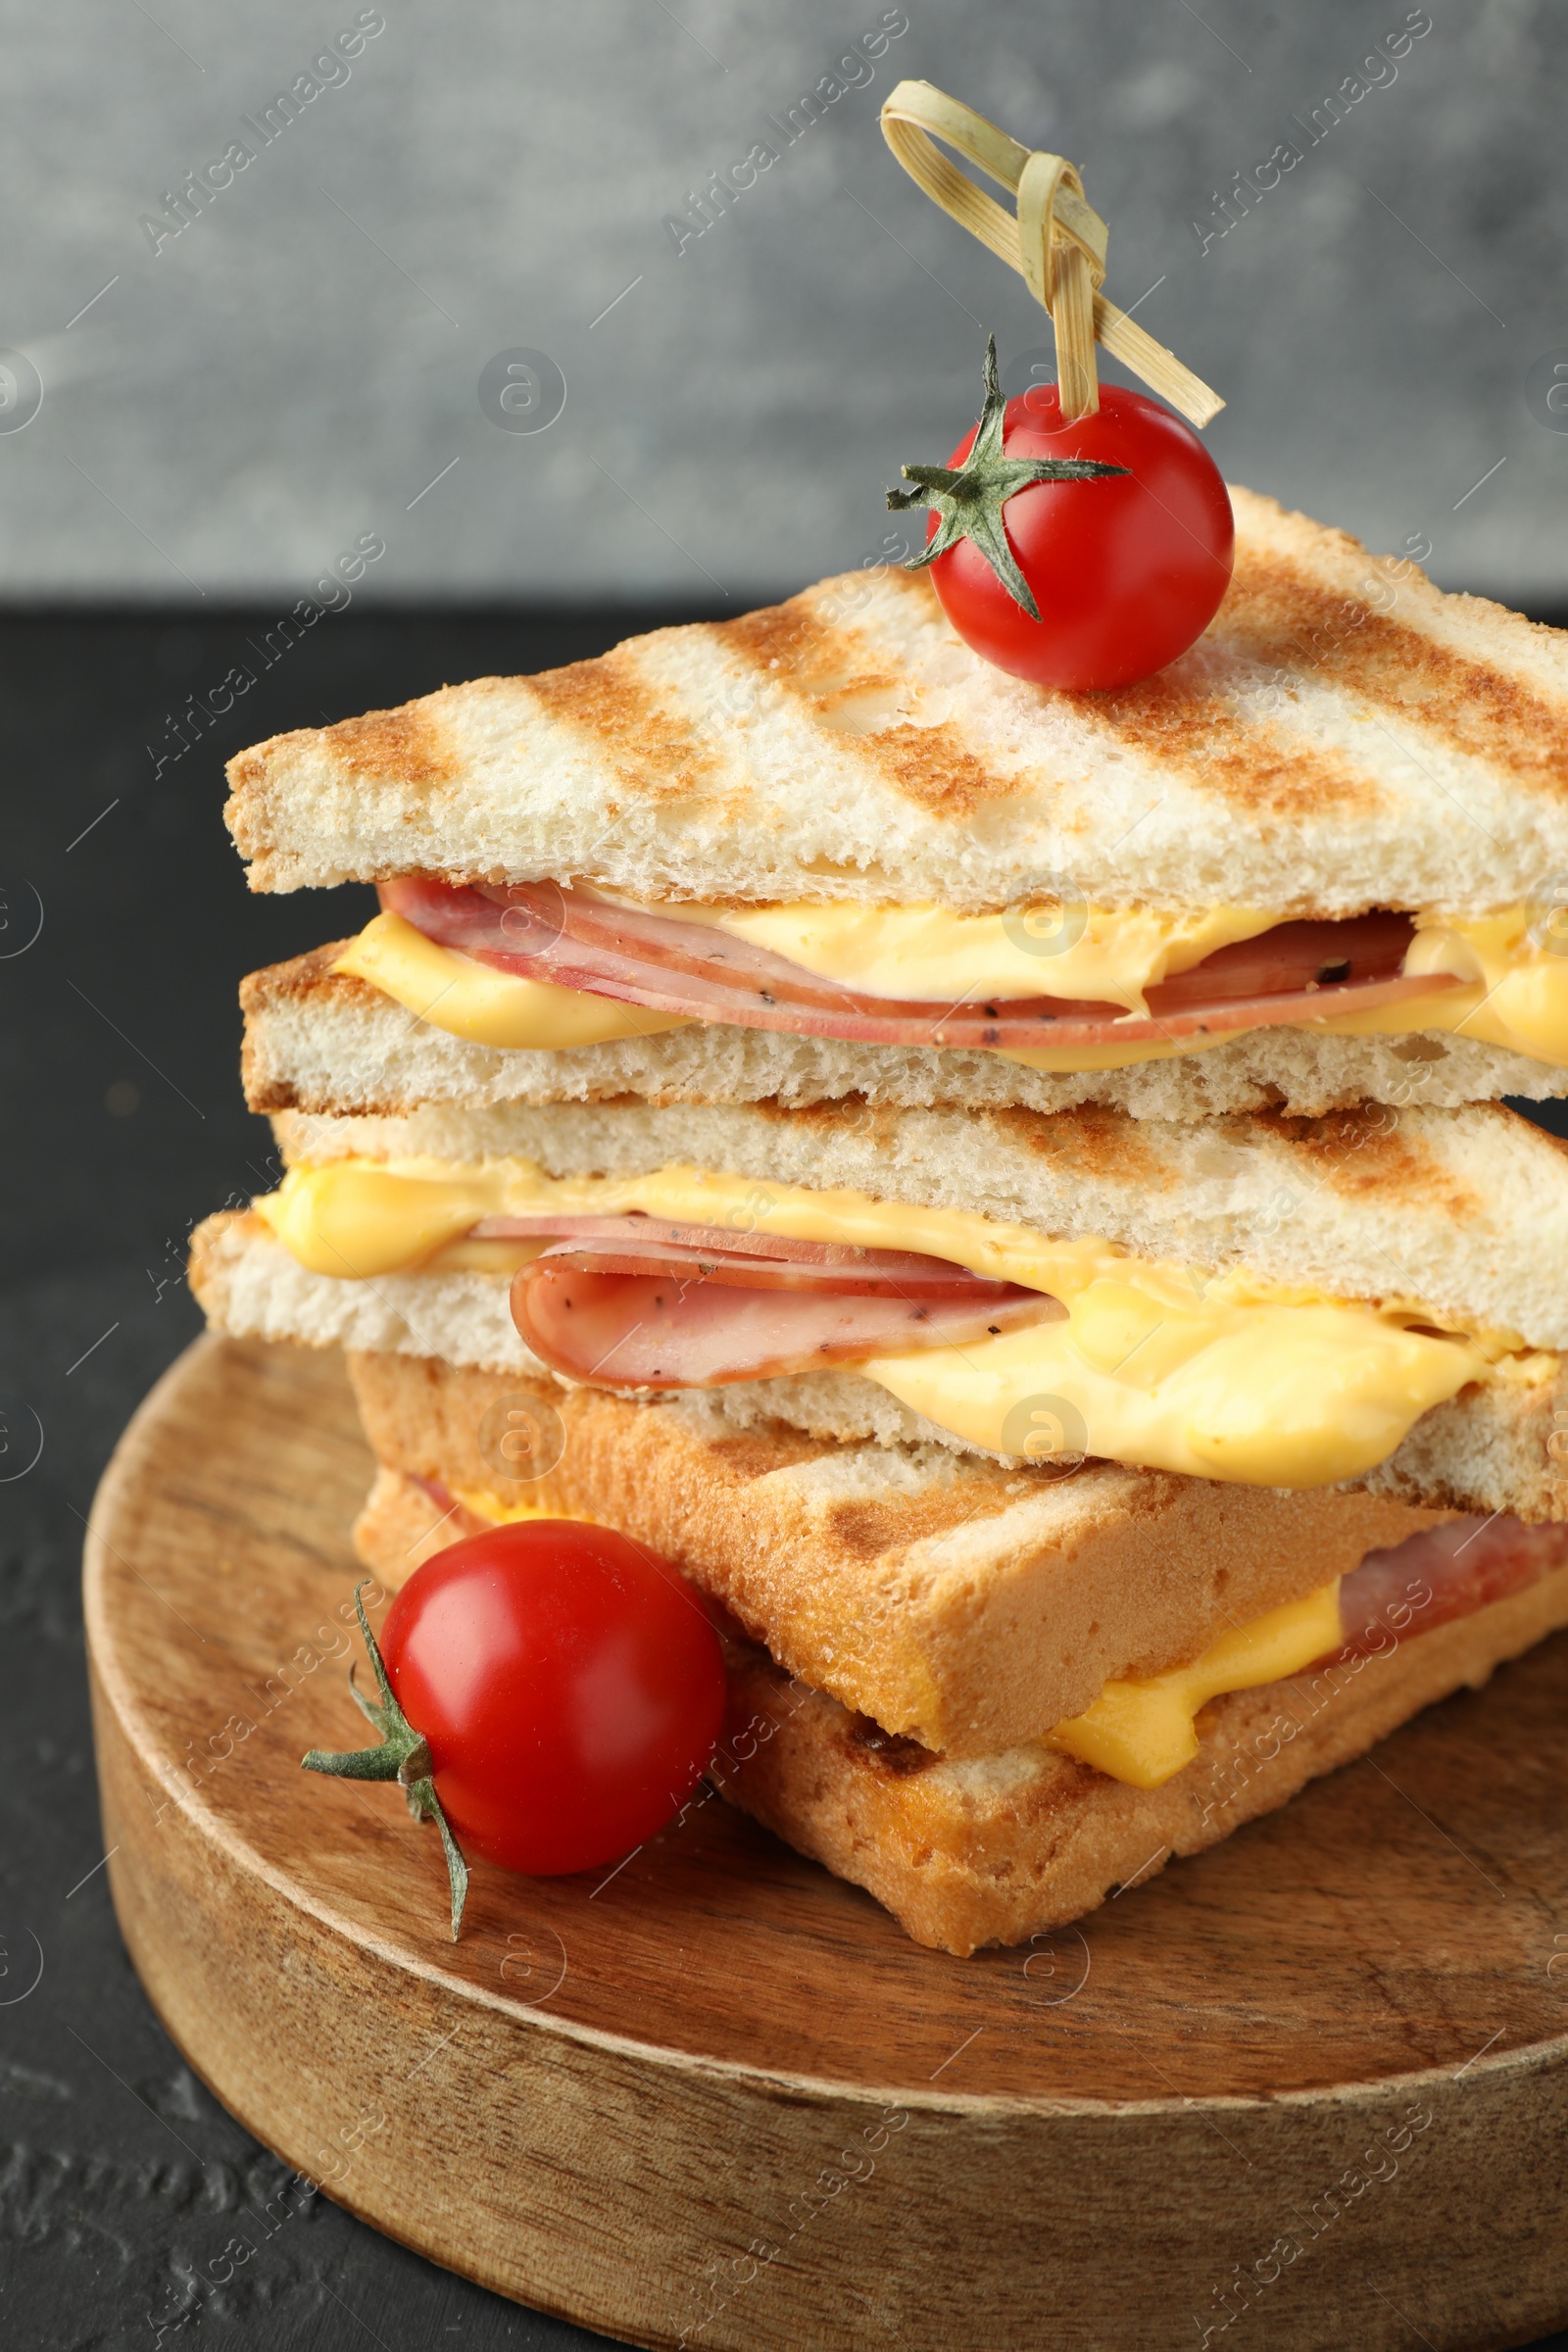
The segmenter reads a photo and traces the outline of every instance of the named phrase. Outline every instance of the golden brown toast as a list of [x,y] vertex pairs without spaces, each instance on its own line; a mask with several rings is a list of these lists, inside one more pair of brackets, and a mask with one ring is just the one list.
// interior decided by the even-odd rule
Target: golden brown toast
[[[1371,1657],[1218,1698],[1200,1716],[1200,1754],[1155,1790],[1137,1789],[1034,1743],[965,1760],[934,1756],[789,1676],[759,1646],[730,1643],[730,1732],[712,1776],[722,1794],[795,1847],[876,1895],[917,1942],[964,1956],[985,1943],[1016,1943],[1080,1918],[1120,1888],[1147,1881],[1175,1856],[1195,1854],[1288,1800],[1310,1780],[1355,1758],[1423,1707],[1490,1674],[1568,1622],[1568,1567],[1523,1591]],[[355,1530],[361,1559],[386,1583],[402,1582],[428,1543],[439,1549],[438,1506],[412,1482],[382,1474]]]
[[[929,1449],[822,1445],[776,1424],[741,1435],[699,1407],[648,1407],[585,1389],[570,1392],[396,1354],[355,1354],[348,1361],[368,1441],[383,1466],[487,1501],[492,1515],[512,1503],[606,1520],[675,1562],[794,1673],[893,1732],[960,1757],[1008,1747],[1085,1710],[1111,1677],[1152,1675],[1195,1658],[1223,1632],[1354,1568],[1364,1555],[1448,1517],[1380,1496],[1328,1491],[1287,1494],[1094,1463],[1066,1479]],[[548,1474],[527,1483],[507,1482],[501,1446],[508,1407],[547,1433]],[[398,1581],[425,1554],[408,1555]]]
[[1236,574],[1219,613],[1194,649],[1159,674],[1118,692],[1064,694],[1010,677],[959,642],[924,577],[885,566],[825,581],[779,606],[734,619],[656,632],[536,678],[482,678],[388,710],[272,738],[232,760],[227,818],[256,889],[284,890],[418,871],[456,881],[576,878],[653,900],[851,900],[999,909],[1056,876],[1102,904],[1192,907],[1224,902],[1302,917],[1441,905],[1478,912],[1529,900],[1545,874],[1568,868],[1568,638],[1484,601],[1441,594],[1408,563],[1374,559],[1352,539],[1238,488]]

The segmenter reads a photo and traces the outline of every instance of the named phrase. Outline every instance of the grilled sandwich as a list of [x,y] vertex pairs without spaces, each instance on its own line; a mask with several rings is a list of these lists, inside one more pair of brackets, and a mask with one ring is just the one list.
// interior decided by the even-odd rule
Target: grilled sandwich
[[738,1428],[777,1419],[816,1437],[939,1445],[1009,1460],[1070,1466],[1087,1457],[1261,1486],[1306,1488],[1359,1481],[1439,1503],[1550,1515],[1554,1415],[1567,1407],[1568,1298],[1556,1274],[1568,1250],[1568,1149],[1501,1106],[1402,1113],[1381,1104],[1317,1123],[1265,1114],[1194,1126],[1132,1120],[1121,1114],[653,1105],[634,1102],[461,1111],[434,1108],[401,1119],[280,1116],[275,1125],[288,1171],[277,1192],[197,1233],[197,1294],[229,1331],[415,1353],[638,1395],[708,1394]]
[[381,1465],[355,1533],[361,1558],[392,1589],[458,1536],[540,1510],[612,1521],[672,1558],[710,1597],[727,1637],[731,1722],[710,1776],[723,1796],[887,1905],[916,1940],[960,1954],[1048,1933],[1284,1802],[1311,1779],[1351,1760],[1415,1713],[1568,1624],[1568,1525],[1434,1513],[1365,1494],[1283,1495],[1103,1467],[1059,1483],[911,1448],[893,1476],[875,1448],[811,1444],[775,1428],[741,1439],[687,1400],[647,1408],[582,1391],[567,1401],[560,1461],[542,1479],[516,1483],[473,1438],[488,1413],[552,1414],[546,1392],[404,1356],[351,1357],[363,1417]]
[[1567,1149],[1497,1102],[1568,1092],[1568,640],[1237,491],[1237,570],[1217,618],[1188,656],[1126,691],[1059,695],[993,670],[955,637],[923,578],[872,568],[732,622],[662,631],[563,671],[453,687],[393,711],[274,738],[231,763],[230,829],[261,891],[375,882],[382,908],[364,931],[245,981],[245,1091],[274,1120],[281,1183],[195,1234],[190,1279],[212,1322],[232,1335],[346,1348],[377,1473],[355,1541],[389,1586],[463,1534],[540,1514],[605,1521],[677,1564],[712,1610],[729,1654],[733,1724],[710,1774],[723,1795],[890,1906],[916,1939],[957,1952],[1044,1933],[1261,1812],[1568,1621]]
[[398,1111],[430,1101],[842,1099],[1054,1109],[1093,1102],[1174,1120],[1270,1106],[1314,1115],[1366,1099],[1434,1106],[1568,1090],[1568,638],[1480,600],[1440,594],[1417,570],[1238,489],[1236,573],[1216,619],[1189,654],[1141,685],[1105,694],[1056,694],[999,672],[956,639],[924,578],[887,567],[826,581],[784,605],[727,622],[662,630],[556,672],[451,687],[398,710],[273,738],[232,761],[228,822],[259,891],[375,882],[383,909],[359,938],[255,977],[247,988],[246,1078],[254,1107]]

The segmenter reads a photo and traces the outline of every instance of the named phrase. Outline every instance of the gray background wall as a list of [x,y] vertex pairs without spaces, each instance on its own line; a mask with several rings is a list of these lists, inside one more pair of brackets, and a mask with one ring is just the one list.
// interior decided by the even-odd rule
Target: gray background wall
[[[155,250],[141,221],[189,169],[206,164],[359,13],[326,0],[5,0],[0,339],[38,370],[43,405],[25,426],[26,367],[0,428],[0,596],[27,599],[291,600],[363,532],[386,541],[360,598],[753,598],[864,559],[887,528],[881,494],[903,458],[939,458],[974,414],[984,328],[994,326],[1006,361],[1051,339],[1019,282],[917,194],[882,145],[875,109],[896,78],[922,74],[1078,163],[1111,231],[1109,290],[1138,316],[1230,400],[1207,438],[1227,472],[1393,548],[1423,533],[1439,578],[1550,605],[1568,592],[1562,526],[1568,435],[1542,397],[1553,354],[1568,360],[1561,174],[1568,29],[1560,0],[1430,0],[1431,30],[1312,146],[1310,111],[1406,20],[1405,0],[906,0],[908,28],[717,223],[677,253],[663,221],[710,171],[730,166],[883,15],[879,0],[383,0],[384,28],[193,222]],[[545,431],[500,430],[476,396],[486,361],[519,345],[547,352],[566,379],[565,409]],[[1215,193],[1288,138],[1303,160],[1204,252],[1195,220],[1216,229]]]

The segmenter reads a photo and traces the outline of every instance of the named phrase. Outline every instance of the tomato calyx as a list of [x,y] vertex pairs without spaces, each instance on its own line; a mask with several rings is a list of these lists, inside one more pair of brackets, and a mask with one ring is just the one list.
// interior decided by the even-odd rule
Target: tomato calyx
[[906,570],[923,569],[964,538],[972,540],[1016,604],[1036,622],[1042,618],[1035,598],[1008,543],[1002,513],[1007,499],[1037,482],[1097,480],[1128,473],[1128,467],[1095,460],[1036,458],[1012,460],[1002,454],[1006,403],[999,385],[995,335],[988,338],[984,374],[984,406],[970,452],[961,468],[906,464],[900,470],[915,488],[887,493],[888,510],[901,511],[924,505],[939,516],[938,526],[924,548],[905,564]]
[[426,1739],[409,1721],[393,1692],[379,1648],[360,1598],[368,1579],[356,1586],[354,1599],[361,1629],[381,1695],[379,1706],[363,1695],[350,1669],[349,1687],[356,1703],[381,1736],[377,1745],[354,1751],[310,1750],[302,1759],[302,1768],[343,1778],[396,1782],[403,1789],[414,1819],[434,1819],[440,1831],[450,1881],[452,1940],[459,1940],[469,1877],[466,1863],[456,1842],[434,1786],[431,1754]]

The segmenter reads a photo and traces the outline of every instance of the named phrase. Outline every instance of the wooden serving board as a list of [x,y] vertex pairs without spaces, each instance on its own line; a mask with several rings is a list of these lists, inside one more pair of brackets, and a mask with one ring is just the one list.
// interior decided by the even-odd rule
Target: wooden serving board
[[477,1865],[463,1942],[450,1943],[441,1854],[389,1789],[304,1776],[303,1750],[357,1741],[341,1615],[356,1579],[348,1533],[371,1471],[336,1356],[204,1340],[146,1399],[102,1483],[86,1552],[87,1619],[109,1871],[122,1929],[150,1996],[192,2066],[257,2136],[372,2225],[495,2289],[642,2345],[1008,2352],[1250,2342],[1260,2348],[1516,2346],[1568,2318],[1562,2170],[1568,2124],[1568,1640],[1560,1639],[1407,1727],[1365,1761],[1052,1938],[960,1961],[917,1948],[866,1895],[832,1879],[713,1800],[609,1875],[531,1883]]

